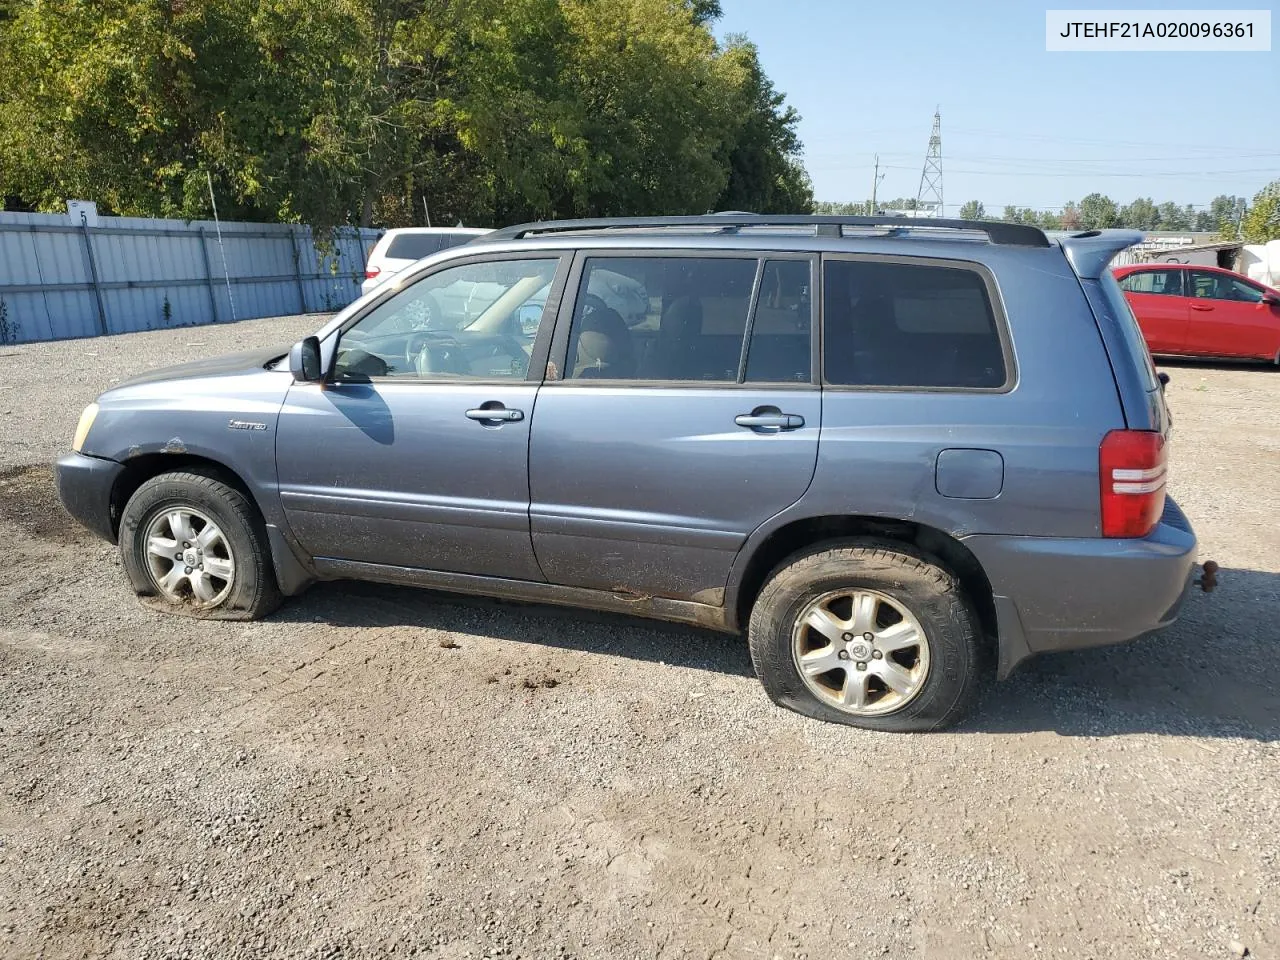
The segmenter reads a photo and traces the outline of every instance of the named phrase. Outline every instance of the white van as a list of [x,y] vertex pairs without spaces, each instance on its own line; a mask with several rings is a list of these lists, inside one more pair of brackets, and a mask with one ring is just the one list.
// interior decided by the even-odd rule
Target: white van
[[366,294],[397,273],[417,261],[447,248],[464,244],[491,231],[483,228],[454,227],[450,228],[401,228],[388,230],[375,244],[370,251],[366,268],[366,278],[362,284],[362,293]]

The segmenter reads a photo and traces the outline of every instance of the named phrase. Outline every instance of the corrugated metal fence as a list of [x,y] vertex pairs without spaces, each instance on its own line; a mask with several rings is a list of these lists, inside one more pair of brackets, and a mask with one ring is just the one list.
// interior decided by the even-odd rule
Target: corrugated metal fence
[[367,252],[382,230],[345,228],[337,229],[328,248],[319,249],[309,227],[282,224],[221,223],[221,243],[214,222],[100,217],[95,227],[76,223],[67,215],[0,213],[0,341],[20,342],[81,337],[289,314],[336,310],[359,296]]

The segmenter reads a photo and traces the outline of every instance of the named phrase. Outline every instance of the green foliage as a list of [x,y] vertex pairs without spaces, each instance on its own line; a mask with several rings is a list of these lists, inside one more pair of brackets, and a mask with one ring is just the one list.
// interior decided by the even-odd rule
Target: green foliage
[[172,305],[167,295],[164,296],[162,307],[162,323],[167,327],[171,325],[173,317]]
[[1252,205],[1241,221],[1241,232],[1245,241],[1251,243],[1264,243],[1280,238],[1280,179],[1271,182],[1253,198]]
[[1098,193],[1092,193],[1083,198],[1080,204],[1080,217],[1083,228],[1087,230],[1110,228],[1119,225],[1118,211],[1115,203],[1110,198]]
[[962,205],[959,212],[960,219],[980,220],[986,217],[985,207],[981,201],[971,200]]
[[739,37],[718,45],[708,27],[720,14],[717,0],[219,0],[17,0],[0,26],[0,194],[42,209],[59,209],[71,196],[95,199],[106,213],[195,218],[211,214],[206,176],[211,174],[220,214],[228,218],[309,222],[321,228],[378,220],[390,226],[422,222],[424,197],[436,222],[490,223],[549,216],[682,213],[722,207],[767,211],[810,209],[811,193],[795,131],[799,119],[763,73],[754,46]]
[[1154,230],[1160,222],[1159,210],[1152,199],[1139,197],[1119,210],[1116,216],[1116,224],[1136,229],[1147,231]]

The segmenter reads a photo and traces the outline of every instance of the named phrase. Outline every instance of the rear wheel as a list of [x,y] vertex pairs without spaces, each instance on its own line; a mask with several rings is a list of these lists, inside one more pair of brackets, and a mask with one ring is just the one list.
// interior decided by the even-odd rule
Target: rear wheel
[[129,500],[121,516],[120,542],[123,565],[136,593],[165,609],[213,619],[250,620],[264,616],[280,605],[281,597],[272,568],[263,525],[254,505],[243,493],[214,476],[190,471],[162,474],[143,483]]
[[896,731],[937,730],[954,724],[968,711],[978,693],[983,673],[983,647],[975,616],[954,575],[905,545],[863,540],[832,545],[792,559],[773,573],[758,597],[750,617],[749,642],[757,674],[773,702],[814,718],[877,730]]

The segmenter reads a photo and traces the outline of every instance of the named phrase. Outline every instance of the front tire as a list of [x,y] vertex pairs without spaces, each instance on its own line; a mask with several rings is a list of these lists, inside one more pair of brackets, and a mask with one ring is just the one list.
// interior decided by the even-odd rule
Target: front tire
[[984,672],[983,642],[974,613],[955,576],[924,555],[899,543],[854,539],[790,559],[770,576],[753,606],[749,626],[749,642],[754,668],[769,697],[777,704],[813,718],[875,730],[898,732],[940,730],[960,721],[977,698]]
[[215,476],[196,472],[173,472],[156,476],[143,483],[130,498],[122,514],[119,539],[124,569],[138,597],[160,609],[209,619],[256,620],[278,608],[282,599],[274,574],[262,521],[249,497]]

